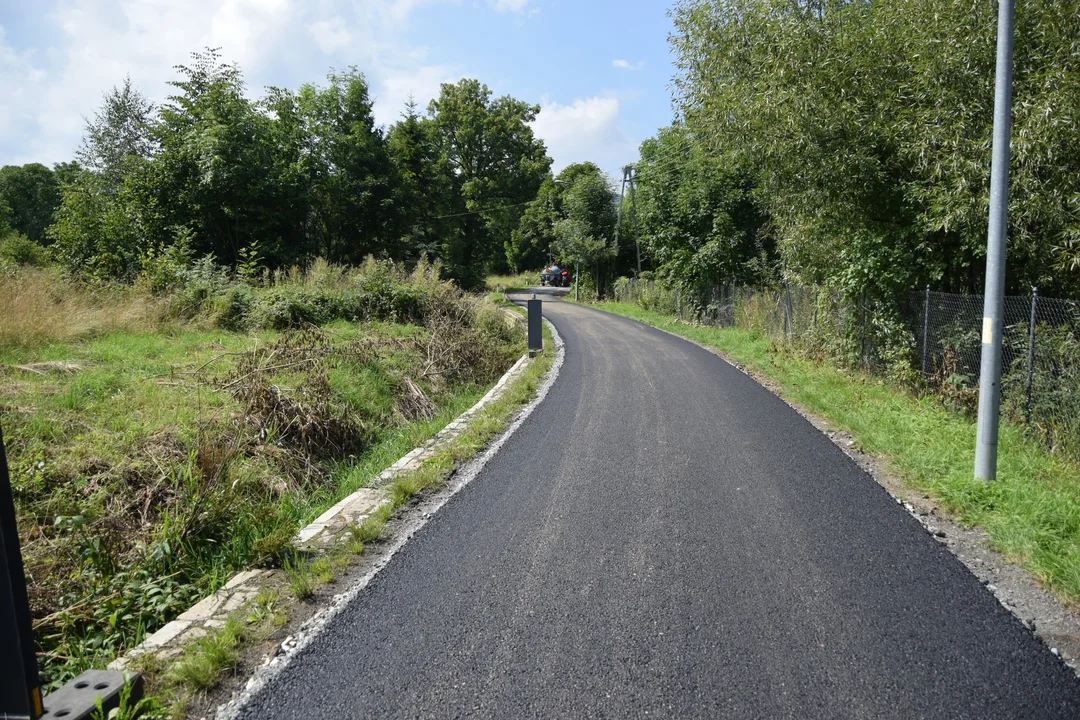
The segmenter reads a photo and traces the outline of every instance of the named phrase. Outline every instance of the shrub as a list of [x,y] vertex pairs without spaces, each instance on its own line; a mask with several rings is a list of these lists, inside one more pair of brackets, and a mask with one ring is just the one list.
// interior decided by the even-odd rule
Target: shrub
[[221,295],[214,300],[213,317],[213,322],[215,326],[234,331],[242,330],[248,326],[250,312],[256,297],[252,289],[245,284],[235,284],[226,289]]
[[31,240],[25,235],[15,232],[9,232],[0,239],[0,261],[6,260],[13,264],[24,265],[41,266],[47,264],[48,256],[46,248]]
[[190,247],[190,234],[183,230],[175,243],[167,246],[147,249],[141,260],[142,268],[136,282],[136,286],[152,294],[157,295],[174,291],[182,287],[185,281],[187,272],[192,264],[193,256]]
[[68,271],[86,277],[102,280],[132,278],[138,270],[141,248],[145,247],[143,225],[130,191],[124,186],[117,192],[111,191],[104,179],[94,173],[80,173],[75,181],[64,187],[62,202],[55,212],[55,221],[46,233],[53,242],[55,256]]

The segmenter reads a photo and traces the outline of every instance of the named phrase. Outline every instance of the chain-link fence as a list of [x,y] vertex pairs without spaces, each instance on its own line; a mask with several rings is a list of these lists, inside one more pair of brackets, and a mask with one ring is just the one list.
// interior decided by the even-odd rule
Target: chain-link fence
[[676,316],[684,321],[720,327],[736,327],[761,333],[778,343],[792,346],[820,358],[831,358],[850,366],[872,368],[883,363],[882,348],[887,345],[879,321],[881,314],[874,302],[844,298],[840,293],[822,288],[793,286],[776,289],[763,289],[728,283],[679,289],[669,288],[658,282],[621,279],[615,285],[615,299]]
[[[983,297],[921,291],[902,299],[900,307],[887,307],[879,301],[846,298],[834,291],[814,287],[754,288],[725,283],[674,290],[654,281],[621,280],[615,285],[616,300],[675,315],[685,321],[721,327],[736,327],[761,333],[780,344],[793,347],[812,356],[873,371],[901,371],[920,375],[948,407],[974,414],[978,397]],[[1008,420],[1025,425],[1030,435],[1043,441],[1054,451],[1080,461],[1080,302],[1039,297],[1034,290],[1031,296],[1007,296],[1004,307],[1002,413]]]
[[[1008,419],[1024,424],[1033,435],[1042,439],[1055,451],[1080,459],[1080,302],[1040,297],[1034,289],[1030,296],[1006,296],[1003,311],[1002,390],[1002,412]],[[938,293],[927,290],[909,295],[907,309],[914,333],[914,347],[919,370],[926,379],[941,390],[944,396],[967,410],[976,407],[980,375],[983,296]]]

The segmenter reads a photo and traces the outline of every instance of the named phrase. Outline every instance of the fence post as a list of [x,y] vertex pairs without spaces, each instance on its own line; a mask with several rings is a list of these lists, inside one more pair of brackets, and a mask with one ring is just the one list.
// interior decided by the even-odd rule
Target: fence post
[[1038,295],[1037,287],[1032,287],[1032,295],[1029,328],[1029,341],[1027,359],[1025,414],[1025,423],[1030,424],[1031,418],[1032,392],[1033,386],[1033,367],[1035,351],[1035,336],[1036,318]]
[[928,358],[928,331],[930,315],[930,287],[928,284],[925,291],[924,312],[924,322],[922,344],[922,363],[921,370],[924,377],[927,375]]
[[737,327],[737,290],[736,281],[733,279],[731,283],[731,320],[730,327]]
[[790,286],[785,282],[785,296],[784,319],[784,330],[785,338],[790,342],[790,337],[793,332],[792,323],[792,312],[790,290]]
[[871,364],[869,359],[868,323],[867,319],[869,312],[866,297],[866,292],[860,293],[859,303],[860,309],[858,314],[859,322],[858,330],[859,334],[860,358],[860,368],[869,368]]

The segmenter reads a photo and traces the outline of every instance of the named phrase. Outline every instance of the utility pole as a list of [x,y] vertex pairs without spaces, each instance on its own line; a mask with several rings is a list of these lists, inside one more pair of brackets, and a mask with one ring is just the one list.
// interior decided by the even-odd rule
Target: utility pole
[[623,175],[617,209],[617,221],[614,236],[614,249],[617,257],[619,246],[619,232],[621,224],[622,207],[624,199],[627,180],[628,176],[625,166],[623,169]]
[[1008,176],[1010,156],[1014,10],[1015,0],[999,0],[998,25],[990,205],[982,335],[979,400],[974,475],[976,479],[991,480],[996,479],[1000,404],[1000,392],[1008,191]]
[[633,223],[636,251],[636,270],[635,279],[641,276],[641,261],[639,236],[637,218],[635,189],[636,187],[636,175],[634,165],[628,165],[624,167],[624,181],[628,180],[630,185],[631,211],[633,219]]

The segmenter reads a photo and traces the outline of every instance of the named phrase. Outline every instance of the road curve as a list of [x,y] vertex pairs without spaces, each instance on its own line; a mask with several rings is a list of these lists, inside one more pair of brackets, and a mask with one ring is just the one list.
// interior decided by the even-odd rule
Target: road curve
[[563,302],[544,302],[545,313],[566,340],[563,372],[544,401],[476,478],[449,501],[317,638],[242,709],[240,718],[780,718],[1079,718],[1080,685],[1071,672],[989,594],[965,568],[831,442],[772,394],[704,349],[628,320]]

